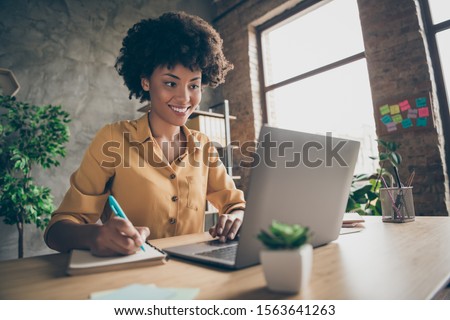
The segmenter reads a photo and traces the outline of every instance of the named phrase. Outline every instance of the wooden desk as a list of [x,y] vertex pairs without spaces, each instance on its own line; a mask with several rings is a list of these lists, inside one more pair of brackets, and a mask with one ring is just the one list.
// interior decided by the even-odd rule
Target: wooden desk
[[[68,254],[58,254],[0,262],[0,299],[87,299],[91,292],[117,288],[133,283],[153,283],[161,287],[185,287],[200,288],[198,299],[429,299],[448,283],[450,276],[450,217],[418,217],[415,222],[400,224],[381,223],[381,217],[366,217],[365,228],[362,232],[341,235],[338,240],[314,250],[314,261],[312,278],[307,288],[298,295],[285,295],[272,293],[266,288],[262,270],[260,265],[237,271],[227,271],[178,260],[171,260],[164,265],[98,274],[70,277],[65,275],[65,269],[68,259]],[[182,243],[201,241],[209,237],[205,234],[192,235],[158,240],[152,243],[162,248]]]

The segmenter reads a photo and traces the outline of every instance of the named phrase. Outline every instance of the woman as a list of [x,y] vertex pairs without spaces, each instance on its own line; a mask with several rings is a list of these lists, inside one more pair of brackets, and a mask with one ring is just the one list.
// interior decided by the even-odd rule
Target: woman
[[[179,12],[164,14],[157,19],[142,20],[128,31],[115,66],[130,91],[130,100],[133,96],[143,101],[151,101],[151,111],[137,120],[120,122],[107,125],[99,131],[86,152],[79,169],[72,174],[69,188],[60,206],[53,214],[44,236],[48,247],[63,252],[73,249],[89,249],[95,255],[131,254],[137,251],[147,238],[152,239],[201,232],[203,227],[205,201],[209,199],[219,210],[219,222],[208,231],[223,242],[236,236],[243,219],[245,204],[243,193],[237,189],[217,156],[217,152],[204,134],[187,129],[185,124],[189,116],[200,104],[203,86],[215,87],[223,82],[226,74],[233,67],[225,58],[222,51],[222,41],[218,33],[206,22],[198,17]],[[106,200],[111,193],[121,205],[129,220],[121,219],[113,214]],[[100,218],[103,224],[96,223]]]

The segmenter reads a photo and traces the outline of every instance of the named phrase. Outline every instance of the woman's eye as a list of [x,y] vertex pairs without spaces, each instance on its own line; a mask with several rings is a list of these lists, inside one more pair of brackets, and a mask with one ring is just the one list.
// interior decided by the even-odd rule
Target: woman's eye
[[176,83],[175,85],[175,82],[165,82],[165,86],[166,85],[170,87],[175,87]]
[[191,88],[194,89],[198,89],[199,87],[199,85],[195,84],[191,85]]

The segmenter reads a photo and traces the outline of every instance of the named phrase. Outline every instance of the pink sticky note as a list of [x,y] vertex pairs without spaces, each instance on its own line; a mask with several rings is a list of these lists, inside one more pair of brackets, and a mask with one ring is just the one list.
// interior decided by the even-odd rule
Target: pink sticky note
[[399,104],[400,106],[409,105],[409,104],[408,100],[403,100],[405,101],[399,102]]
[[418,109],[418,113],[419,117],[428,117],[429,115],[429,111],[428,107],[423,107],[425,108],[420,108]]
[[[402,102],[398,105],[400,105],[400,109],[402,112],[407,110],[411,108],[411,107],[408,101],[406,100]],[[404,103],[405,102],[407,103]]]

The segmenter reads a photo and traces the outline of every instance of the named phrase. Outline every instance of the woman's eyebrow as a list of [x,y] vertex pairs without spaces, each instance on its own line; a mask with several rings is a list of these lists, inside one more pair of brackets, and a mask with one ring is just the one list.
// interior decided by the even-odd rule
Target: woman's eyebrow
[[[177,76],[176,75],[169,73],[165,73],[167,74],[163,74],[169,76],[178,80],[182,80]],[[201,76],[193,78],[190,80],[189,81],[189,82],[201,79]]]

